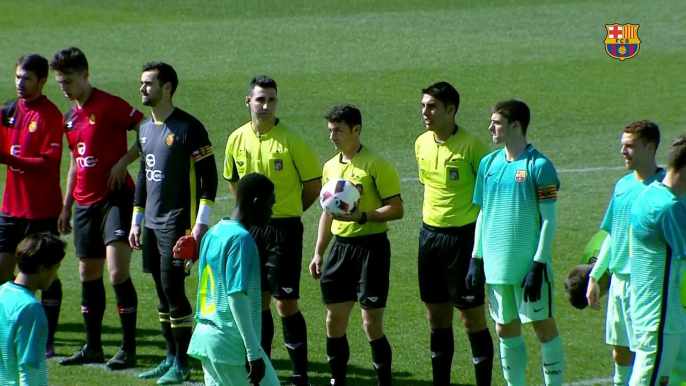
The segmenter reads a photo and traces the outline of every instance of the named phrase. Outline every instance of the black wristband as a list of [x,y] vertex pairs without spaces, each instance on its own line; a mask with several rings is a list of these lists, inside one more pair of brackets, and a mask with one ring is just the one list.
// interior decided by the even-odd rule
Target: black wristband
[[367,221],[368,220],[366,212],[362,212],[361,216],[357,224],[364,225]]

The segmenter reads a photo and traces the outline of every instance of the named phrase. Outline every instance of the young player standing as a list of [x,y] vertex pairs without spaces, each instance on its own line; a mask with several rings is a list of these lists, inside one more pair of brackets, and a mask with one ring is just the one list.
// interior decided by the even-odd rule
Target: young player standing
[[55,279],[61,262],[65,255],[65,243],[57,236],[47,233],[32,233],[20,242],[16,250],[19,269],[19,273],[13,282],[8,282],[0,286],[0,348],[0,385],[48,385],[46,356],[45,355],[48,331],[48,321],[40,304],[36,302],[35,295],[36,290],[47,290]]
[[516,99],[496,103],[492,110],[490,129],[495,144],[505,144],[503,148],[484,157],[479,167],[473,201],[482,208],[476,223],[474,250],[467,277],[468,288],[476,290],[487,283],[491,317],[495,320],[500,343],[500,353],[504,377],[509,385],[522,385],[526,383],[527,353],[521,329],[522,323],[531,323],[541,344],[544,380],[546,385],[562,385],[565,362],[563,346],[554,317],[552,258],[552,247],[557,221],[557,194],[560,184],[556,170],[550,160],[527,141],[526,135],[530,120],[530,110],[524,102]]
[[[261,268],[257,247],[249,231],[251,226],[266,226],[270,219],[275,200],[273,183],[265,176],[255,173],[244,176],[238,183],[236,189],[237,205],[231,216],[223,219],[208,231],[202,244],[198,261],[200,276],[195,318],[197,324],[194,330],[188,354],[201,360],[205,379],[205,385],[211,386],[230,385],[246,385],[280,386],[275,370],[260,345],[261,317]],[[249,364],[246,370],[246,356]]]
[[[5,103],[1,111],[0,138],[0,164],[7,164],[7,169],[2,210],[0,217],[0,284],[13,280],[16,263],[15,249],[22,239],[31,233],[48,232],[58,236],[58,218],[62,210],[62,191],[60,185],[60,172],[63,130],[61,113],[55,104],[42,94],[43,88],[47,80],[49,69],[48,59],[36,54],[20,56],[15,66],[15,82],[18,98]],[[60,313],[62,294],[61,282],[58,277],[47,290],[42,291],[42,303],[48,322],[48,336],[46,356],[52,358],[54,337]]]
[[[326,115],[331,140],[339,152],[324,165],[322,182],[342,177],[354,184],[360,192],[360,199],[351,215],[331,217],[324,211],[320,218],[314,257],[309,267],[311,275],[320,281],[323,300],[327,308],[327,337],[326,352],[332,375],[331,384],[337,386],[346,385],[347,366],[350,354],[346,332],[350,315],[356,300],[360,302],[365,334],[370,344],[373,364],[377,374],[379,386],[391,386],[392,349],[383,330],[383,316],[387,301],[390,283],[391,247],[387,236],[388,222],[401,219],[404,214],[398,172],[390,162],[363,145],[359,138],[362,127],[361,111],[348,104],[335,107]],[[333,244],[325,262],[323,256],[333,237]]]
[[75,103],[64,116],[64,123],[68,144],[71,151],[71,160],[62,213],[58,221],[59,231],[66,235],[71,232],[70,220],[74,206],[74,239],[76,255],[80,260],[80,276],[82,284],[82,311],[86,332],[86,345],[72,356],[61,361],[61,365],[78,365],[90,363],[102,363],[104,359],[101,338],[102,322],[106,305],[106,297],[103,279],[104,266],[106,262],[110,281],[113,285],[123,333],[123,342],[120,351],[106,363],[109,369],[115,370],[134,367],[136,358],[136,329],[138,300],[136,291],[130,277],[130,265],[131,249],[127,239],[133,204],[134,183],[126,167],[139,157],[139,147],[135,144],[127,151],[127,130],[137,130],[144,115],[122,99],[92,86],[89,81],[89,66],[85,54],[75,46],[58,51],[53,58],[50,65],[59,84],[66,97]]
[[270,358],[274,331],[274,324],[270,308],[271,296],[275,299],[276,307],[282,322],[284,341],[290,357],[293,373],[292,384],[296,386],[308,385],[308,350],[306,322],[298,306],[302,261],[303,224],[300,217],[317,199],[321,189],[321,164],[314,149],[301,134],[275,116],[278,102],[276,82],[270,78],[262,76],[251,79],[245,103],[250,110],[251,121],[232,132],[227,141],[223,177],[229,181],[229,187],[235,198],[237,181],[245,175],[254,172],[267,176],[275,185],[276,202],[271,223],[266,226],[253,226],[250,230],[257,244],[262,265],[262,347]]
[[187,352],[192,334],[193,315],[191,305],[185,293],[185,277],[189,274],[182,260],[173,259],[173,249],[179,238],[192,234],[198,247],[203,236],[207,231],[216,194],[218,181],[216,164],[207,130],[199,120],[183,110],[174,106],[172,99],[178,85],[178,75],[171,65],[160,62],[152,62],[143,66],[141,80],[142,103],[151,108],[152,117],[141,125],[138,138],[141,148],[141,158],[135,197],[135,210],[129,238],[132,248],[141,249],[141,222],[145,218],[143,234],[143,271],[152,274],[159,301],[158,310],[162,333],[167,343],[167,357],[156,368],[140,374],[140,378],[159,378],[157,384],[179,384],[189,379],[190,372]]
[[644,189],[654,181],[661,181],[666,171],[657,166],[655,158],[660,139],[660,131],[655,123],[648,121],[638,121],[630,124],[624,128],[621,140],[621,152],[625,160],[626,168],[634,171],[620,179],[616,184],[600,229],[610,234],[605,240],[597,261],[591,272],[587,292],[587,297],[590,307],[596,310],[600,309],[599,299],[600,291],[599,281],[608,268],[611,276],[606,318],[606,343],[613,346],[613,357],[615,362],[614,385],[626,385],[631,375],[634,359],[633,346],[633,334],[629,312],[630,265],[629,252],[629,225],[631,206]]
[[629,385],[682,385],[686,380],[686,308],[681,304],[680,287],[686,265],[686,205],[682,198],[686,192],[686,135],[682,135],[673,142],[669,150],[667,170],[662,182],[654,181],[637,197],[631,209],[629,238],[631,323],[634,331],[635,359]]
[[418,163],[419,179],[424,186],[423,225],[420,231],[418,259],[418,276],[420,296],[426,307],[431,331],[430,347],[433,372],[433,384],[437,386],[449,386],[454,347],[454,338],[452,326],[453,307],[457,309],[470,341],[477,385],[490,385],[492,376],[493,344],[485,317],[485,286],[468,291],[465,281],[473,248],[475,224],[480,208],[472,203],[475,180],[480,161],[490,150],[486,144],[456,124],[455,117],[459,107],[460,99],[458,91],[447,82],[439,82],[422,90],[422,113],[427,131],[418,137],[415,143],[415,155]]

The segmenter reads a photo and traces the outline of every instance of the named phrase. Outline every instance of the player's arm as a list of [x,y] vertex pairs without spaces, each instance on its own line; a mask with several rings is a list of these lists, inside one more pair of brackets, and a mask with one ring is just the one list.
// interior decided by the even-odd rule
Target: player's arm
[[597,261],[595,263],[590,273],[590,279],[595,280],[597,283],[605,273],[609,266],[611,254],[611,235],[608,235],[604,240],[598,255]]
[[225,157],[223,165],[223,178],[228,181],[228,186],[231,193],[234,198],[236,198],[237,183],[239,179],[239,175],[233,155],[233,151],[231,139],[230,137],[227,141],[225,152]]
[[317,199],[322,189],[321,175],[322,165],[313,147],[304,138],[298,137],[293,141],[291,151],[295,167],[302,183],[302,189],[301,198],[303,211],[306,211]]
[[382,206],[376,210],[366,213],[367,221],[374,222],[386,222],[401,219],[404,215],[404,209],[401,197],[400,184],[400,179],[397,170],[390,162],[383,160],[379,164],[374,177],[378,191],[382,199]]
[[[195,223],[207,226],[210,221],[211,213],[216,197],[218,182],[217,169],[211,143],[207,131],[203,125],[198,123],[196,127],[190,127],[187,133],[185,145],[189,152],[195,163],[195,171],[200,181],[197,194],[200,200],[200,203]],[[197,240],[198,244],[203,235],[198,235]]]
[[5,164],[11,167],[16,168],[29,173],[40,173],[44,172],[46,166],[61,163],[62,151],[62,138],[63,134],[62,117],[59,113],[52,116],[46,116],[47,119],[41,121],[41,130],[47,133],[46,137],[41,149],[39,157],[28,157],[16,156],[0,151],[0,164]]
[[21,385],[40,386],[48,384],[46,360],[44,354],[46,348],[44,339],[47,334],[48,327],[43,312],[41,305],[37,303],[32,303],[21,311],[18,320],[18,327],[14,342],[19,366],[19,376]]
[[663,238],[669,246],[674,257],[682,259],[686,259],[686,204],[679,202],[674,202],[663,209],[660,218],[660,228]]
[[319,279],[322,273],[323,257],[333,237],[331,230],[333,219],[333,217],[328,215],[325,211],[322,211],[318,225],[318,229],[314,255],[309,267],[311,276],[315,279]]
[[144,157],[141,157],[134,197],[134,206],[132,218],[132,225],[129,236],[129,242],[132,248],[137,249],[141,248],[141,244],[140,240],[141,234],[141,227],[145,214],[145,208],[147,199],[146,168]]
[[557,173],[551,162],[544,160],[539,167],[537,172],[534,177],[536,185],[539,211],[541,218],[541,227],[538,246],[535,254],[533,260],[539,263],[546,263],[551,261],[553,240],[557,229],[557,195],[559,184]]

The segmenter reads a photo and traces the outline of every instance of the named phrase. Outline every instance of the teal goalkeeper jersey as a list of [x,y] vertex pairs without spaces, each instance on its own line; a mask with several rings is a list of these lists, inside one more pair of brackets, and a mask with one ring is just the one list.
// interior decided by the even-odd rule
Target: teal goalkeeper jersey
[[41,304],[36,301],[35,296],[31,291],[24,287],[9,282],[0,286],[0,385],[4,386],[23,385],[48,385],[46,357],[45,359],[48,330],[47,318]]
[[600,228],[611,235],[609,272],[626,275],[630,274],[629,243],[630,213],[632,205],[636,199],[647,186],[655,180],[662,181],[666,172],[661,168],[653,177],[644,181],[637,180],[635,173],[628,174],[619,180],[616,184],[609,204]]
[[530,267],[537,249],[540,236],[541,222],[539,205],[546,202],[551,203],[557,200],[557,194],[560,184],[555,167],[549,159],[530,144],[518,158],[510,162],[506,158],[505,148],[492,152],[483,158],[478,171],[473,200],[475,204],[481,206],[482,218],[482,232],[481,236],[485,275],[487,284],[501,284],[520,285]]
[[198,261],[200,278],[198,292],[195,318],[197,322],[188,351],[189,355],[199,359],[208,359],[214,362],[232,365],[246,365],[246,355],[244,343],[229,305],[228,296],[242,291],[247,294],[251,312],[251,321],[259,342],[261,330],[261,304],[260,265],[257,247],[251,235],[238,221],[224,219],[208,230],[201,243],[200,256]]
[[631,314],[633,329],[641,331],[658,331],[668,334],[680,334],[686,331],[686,312],[681,304],[680,293],[681,275],[683,271],[686,254],[686,205],[674,193],[671,189],[660,182],[654,181],[637,198],[632,207],[630,224],[630,284]]

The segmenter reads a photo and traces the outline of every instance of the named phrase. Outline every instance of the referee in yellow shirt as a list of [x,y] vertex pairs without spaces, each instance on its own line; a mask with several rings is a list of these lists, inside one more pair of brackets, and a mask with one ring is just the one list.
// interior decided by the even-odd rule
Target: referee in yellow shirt
[[259,76],[251,80],[245,102],[251,113],[251,121],[231,133],[227,142],[223,174],[234,197],[238,180],[247,174],[254,172],[267,176],[274,183],[276,199],[271,224],[265,227],[253,227],[249,230],[257,244],[262,266],[262,320],[261,345],[269,358],[275,329],[270,307],[271,295],[275,300],[277,309],[282,321],[284,339],[291,361],[293,371],[292,386],[309,385],[306,322],[298,306],[302,260],[303,227],[301,216],[317,199],[321,189],[321,164],[313,147],[299,134],[275,116],[278,101],[276,81],[268,77]]
[[[379,386],[391,385],[392,349],[383,331],[383,315],[389,292],[391,249],[386,233],[388,229],[387,222],[400,219],[404,215],[398,172],[390,162],[361,144],[359,137],[362,126],[361,111],[351,105],[342,105],[333,108],[326,116],[331,140],[340,152],[324,165],[322,182],[337,178],[344,178],[355,184],[360,192],[360,200],[352,214],[333,218],[324,211],[320,219],[315,254],[310,265],[310,274],[320,281],[323,300],[327,308],[327,354],[332,376],[331,385],[341,386],[346,384],[347,365],[350,355],[350,351],[346,335],[349,318],[356,300],[360,302],[366,337],[370,343],[373,365],[377,374]],[[327,259],[323,263],[323,256],[333,237],[334,241]]]
[[416,139],[415,152],[419,173],[419,180],[424,186],[423,215],[423,225],[420,231],[418,254],[418,279],[421,299],[425,304],[431,331],[430,345],[433,374],[433,386],[449,386],[454,347],[454,338],[452,326],[453,308],[457,308],[462,323],[470,341],[477,386],[491,384],[493,357],[493,342],[487,326],[485,311],[485,288],[472,293],[466,288],[465,279],[468,272],[474,242],[475,226],[480,208],[472,203],[476,175],[481,159],[491,151],[486,144],[455,123],[455,116],[459,108],[460,98],[458,91],[448,82],[438,82],[422,90],[422,114],[427,131]]

